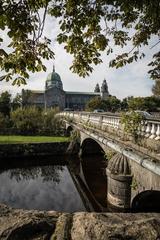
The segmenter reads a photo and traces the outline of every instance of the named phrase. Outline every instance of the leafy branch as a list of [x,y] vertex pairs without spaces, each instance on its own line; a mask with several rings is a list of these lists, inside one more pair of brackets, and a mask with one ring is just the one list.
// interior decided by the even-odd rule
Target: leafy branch
[[[8,46],[8,50],[0,49],[0,66],[1,70],[7,73],[0,79],[8,81],[13,79],[13,84],[17,84],[26,83],[26,79],[29,78],[29,72],[38,72],[46,69],[43,63],[43,59],[54,59],[54,54],[51,48],[51,43],[50,39],[42,38],[47,13],[54,18],[58,18],[59,22],[60,32],[57,37],[57,41],[64,46],[65,50],[72,55],[74,59],[70,68],[73,72],[78,74],[83,77],[89,75],[93,70],[93,66],[102,63],[101,53],[106,50],[108,55],[114,53],[114,47],[111,47],[112,43],[122,49],[129,44],[132,44],[132,50],[129,52],[124,51],[113,59],[110,63],[110,67],[114,67],[118,68],[143,58],[146,55],[140,51],[141,47],[149,44],[149,41],[153,35],[159,37],[160,25],[160,7],[159,0],[139,1],[140,0],[129,1],[125,0],[121,1],[117,0],[112,1],[102,0],[93,1],[87,0],[40,0],[36,1],[30,0],[21,0],[19,1],[13,0],[4,1],[0,1],[0,30],[7,31],[8,36],[11,40]],[[152,69],[149,72],[152,79],[160,80],[159,68],[160,62],[159,53],[155,53],[153,60],[149,65]],[[4,39],[0,36],[0,47]],[[159,38],[158,41],[155,46],[159,45]],[[104,19],[104,25],[102,22]]]

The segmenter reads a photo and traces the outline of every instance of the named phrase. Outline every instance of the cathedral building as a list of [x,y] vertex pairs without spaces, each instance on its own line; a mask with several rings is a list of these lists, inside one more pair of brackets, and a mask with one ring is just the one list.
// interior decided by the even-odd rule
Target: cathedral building
[[33,105],[44,108],[58,107],[62,110],[66,109],[64,108],[69,108],[75,110],[84,110],[85,108],[86,103],[92,98],[99,96],[103,98],[104,99],[109,96],[108,87],[105,79],[102,84],[101,91],[99,85],[97,84],[94,92],[78,92],[64,91],[63,88],[63,84],[61,78],[59,74],[55,72],[55,68],[53,66],[53,71],[47,77],[45,84],[45,90],[43,91],[27,90],[22,90],[22,99],[23,105]]

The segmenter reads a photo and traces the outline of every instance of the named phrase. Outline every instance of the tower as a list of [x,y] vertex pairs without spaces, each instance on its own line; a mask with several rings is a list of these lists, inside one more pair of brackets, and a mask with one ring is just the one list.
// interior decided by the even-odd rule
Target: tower
[[65,93],[63,89],[63,84],[60,75],[55,71],[55,67],[53,64],[53,69],[51,73],[48,74],[45,85],[45,94],[44,98],[46,108],[47,107],[59,107],[60,109],[64,109],[65,105]]
[[104,78],[101,88],[101,95],[102,99],[106,100],[105,99],[109,96],[108,86],[106,81]]
[[97,83],[94,90],[95,93],[99,93],[100,92],[100,88],[98,83]]

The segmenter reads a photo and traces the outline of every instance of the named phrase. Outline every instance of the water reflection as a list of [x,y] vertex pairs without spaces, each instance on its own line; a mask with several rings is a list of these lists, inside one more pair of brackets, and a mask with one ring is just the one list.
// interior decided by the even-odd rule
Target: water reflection
[[95,157],[83,157],[82,162],[82,168],[84,177],[87,184],[94,196],[97,201],[104,207],[106,207],[107,191],[107,178],[105,173],[106,165],[106,160],[105,162],[103,156],[97,156]]
[[[8,172],[9,175],[8,175],[10,179],[14,179],[18,182],[26,180],[30,180],[30,179],[34,180],[38,178],[39,177],[41,177],[43,182],[48,181],[53,181],[58,183],[60,180],[60,171],[61,173],[64,169],[64,167],[63,166],[59,166],[55,165],[57,166],[50,166],[36,167],[22,168],[10,169]],[[0,172],[1,173],[3,173],[3,171]]]
[[78,189],[87,211],[95,211],[99,212],[103,211],[107,211],[107,181],[105,171],[106,165],[106,161],[105,161],[103,156],[99,156],[95,155],[97,156],[86,156],[82,158],[78,159],[70,159],[69,169],[77,189]]
[[4,203],[16,208],[32,209],[47,210],[51,210],[71,212],[78,211],[85,211],[85,208],[78,193],[66,166],[42,166],[40,167],[36,167],[11,169],[6,171],[1,171],[0,176],[0,181],[1,185],[0,190],[0,202]]
[[[19,159],[13,161],[12,159],[6,160],[9,162],[3,161],[0,162],[0,173],[0,202],[4,203],[16,208],[18,208],[48,210],[52,210],[72,212],[77,211],[106,211],[106,198],[107,184],[106,177],[104,173],[105,167],[106,167],[103,156],[96,156],[84,157],[80,159],[72,156],[70,159],[63,158],[61,159],[54,156],[49,158],[33,159]],[[66,164],[66,159],[69,164],[67,167],[63,165],[54,165],[52,164],[59,161]],[[10,170],[7,170],[9,165]]]

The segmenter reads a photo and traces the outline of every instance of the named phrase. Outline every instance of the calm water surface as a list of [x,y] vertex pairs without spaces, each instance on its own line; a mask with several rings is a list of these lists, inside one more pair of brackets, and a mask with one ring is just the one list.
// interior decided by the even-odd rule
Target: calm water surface
[[85,207],[73,182],[70,174],[66,166],[41,166],[39,167],[17,168],[4,171],[0,170],[0,202],[11,206],[17,208],[31,209],[48,210],[64,211],[69,212],[82,211],[86,211]]

